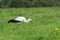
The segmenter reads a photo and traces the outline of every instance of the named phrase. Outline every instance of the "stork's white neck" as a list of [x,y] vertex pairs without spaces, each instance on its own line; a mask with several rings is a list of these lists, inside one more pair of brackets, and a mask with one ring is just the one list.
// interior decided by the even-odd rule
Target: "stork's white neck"
[[30,22],[32,21],[32,19],[28,19],[24,21],[27,22],[25,23]]
[[31,21],[28,20],[30,19],[24,21],[26,22],[26,23]]

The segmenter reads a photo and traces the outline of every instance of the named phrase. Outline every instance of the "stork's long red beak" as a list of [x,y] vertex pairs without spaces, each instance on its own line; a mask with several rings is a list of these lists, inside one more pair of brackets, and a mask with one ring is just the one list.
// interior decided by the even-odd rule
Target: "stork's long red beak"
[[33,22],[31,21],[32,26],[33,24]]

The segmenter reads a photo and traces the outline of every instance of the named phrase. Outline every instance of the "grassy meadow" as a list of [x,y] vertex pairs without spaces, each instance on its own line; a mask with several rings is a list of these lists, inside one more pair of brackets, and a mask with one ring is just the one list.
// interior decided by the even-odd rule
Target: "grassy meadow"
[[[60,40],[60,8],[54,7],[56,8],[52,7],[54,8],[12,8],[0,9],[0,40]],[[30,23],[14,24],[16,23],[8,23],[8,19],[9,20],[16,17],[18,16],[23,16],[27,18],[32,18],[33,22],[33,25]]]

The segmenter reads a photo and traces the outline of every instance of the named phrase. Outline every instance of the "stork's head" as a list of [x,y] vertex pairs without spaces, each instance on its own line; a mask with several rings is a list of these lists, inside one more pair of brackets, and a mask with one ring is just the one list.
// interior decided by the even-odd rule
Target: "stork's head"
[[33,24],[31,17],[30,19],[29,17],[28,22],[29,22]]

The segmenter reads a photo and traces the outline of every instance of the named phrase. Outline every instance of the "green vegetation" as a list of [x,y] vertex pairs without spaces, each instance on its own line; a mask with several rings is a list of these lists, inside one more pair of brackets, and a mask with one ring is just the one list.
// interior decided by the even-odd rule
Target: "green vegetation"
[[29,7],[27,8],[34,7],[60,7],[60,0],[0,0],[0,8],[19,8],[23,7],[23,8],[27,7],[25,8]]
[[[0,9],[0,40],[60,40],[60,8],[16,8],[18,9],[14,8],[9,8],[5,9]],[[26,18],[30,18],[29,17],[33,19],[33,25],[30,23],[24,23],[20,24],[8,23],[8,21],[9,19],[17,17],[18,16],[25,16]]]

